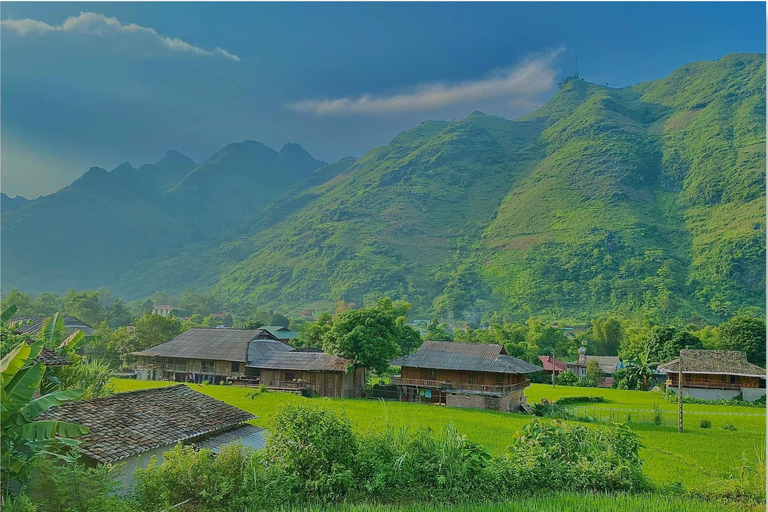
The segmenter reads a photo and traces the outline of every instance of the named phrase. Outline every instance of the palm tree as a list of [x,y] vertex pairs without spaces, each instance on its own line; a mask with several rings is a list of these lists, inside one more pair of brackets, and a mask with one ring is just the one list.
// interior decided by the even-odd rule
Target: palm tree
[[647,391],[649,386],[649,379],[653,377],[654,371],[659,363],[657,362],[649,362],[650,348],[646,343],[645,351],[636,359],[628,360],[625,365],[627,374],[627,380],[631,382],[638,382],[642,391]]

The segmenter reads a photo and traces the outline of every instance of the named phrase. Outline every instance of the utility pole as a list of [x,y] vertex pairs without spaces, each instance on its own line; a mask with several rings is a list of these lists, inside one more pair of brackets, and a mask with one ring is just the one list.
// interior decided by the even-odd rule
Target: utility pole
[[552,372],[552,387],[555,388],[555,350],[553,347],[552,354],[551,370]]
[[682,364],[682,351],[681,349],[678,361],[678,433],[683,431],[683,386],[682,381],[683,377]]

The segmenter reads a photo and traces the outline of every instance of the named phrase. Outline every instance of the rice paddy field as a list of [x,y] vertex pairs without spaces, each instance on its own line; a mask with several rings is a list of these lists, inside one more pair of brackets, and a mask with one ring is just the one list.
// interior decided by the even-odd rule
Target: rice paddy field
[[[700,494],[727,494],[739,481],[747,478],[765,482],[765,459],[766,425],[765,408],[718,405],[685,404],[685,431],[677,433],[677,405],[664,400],[660,393],[592,388],[581,388],[533,384],[526,392],[529,403],[539,402],[543,397],[553,401],[566,396],[603,396],[607,402],[570,405],[572,411],[607,421],[627,422],[640,437],[643,444],[644,471],[655,483],[666,485],[676,484]],[[279,408],[288,404],[312,403],[345,414],[360,431],[383,428],[387,425],[413,427],[426,426],[437,429],[451,422],[471,440],[498,454],[504,452],[514,434],[532,418],[528,415],[479,410],[451,408],[430,405],[361,399],[306,398],[292,394],[271,392],[259,393],[256,389],[227,386],[191,385],[194,389],[248,411],[258,416],[254,424],[271,429],[271,420]],[[484,505],[473,508],[445,508],[449,510],[542,510],[535,500],[548,498],[537,498],[530,501],[504,505]],[[172,383],[115,379],[115,387],[117,392],[168,385]],[[684,504],[666,500],[658,503],[649,503],[633,510],[721,510],[717,508],[673,508]],[[602,510],[600,500],[595,497],[594,507],[582,508],[581,501],[557,506],[558,510]],[[661,410],[662,423],[658,425],[653,422],[653,407]],[[712,428],[700,428],[700,420],[709,420]],[[369,510],[426,510],[417,508],[390,509],[377,508]],[[604,510],[622,510],[612,501],[613,505]],[[627,500],[656,498],[622,497]]]

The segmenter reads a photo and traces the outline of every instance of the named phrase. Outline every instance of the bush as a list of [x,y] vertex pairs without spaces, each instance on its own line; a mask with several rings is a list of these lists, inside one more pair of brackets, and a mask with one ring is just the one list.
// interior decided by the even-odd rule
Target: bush
[[496,466],[502,486],[507,492],[520,493],[535,489],[539,490],[616,492],[639,491],[649,489],[650,485],[642,473],[642,460],[639,455],[640,443],[636,435],[625,425],[597,428],[566,424],[556,421],[549,424],[543,424],[536,420],[523,427],[522,434],[515,439],[506,457],[498,461]]
[[600,396],[574,396],[572,397],[565,397],[558,399],[555,403],[558,405],[568,405],[580,403],[604,403],[609,402],[604,397]]
[[555,380],[558,385],[572,386],[576,385],[579,381],[579,377],[577,377],[572,371],[568,370],[557,375]]
[[711,426],[711,421],[706,419],[704,419],[700,421],[699,426],[700,428],[705,429],[710,429],[712,425]]
[[738,428],[734,425],[730,423],[726,423],[721,427],[725,430],[730,431],[736,431],[737,429]]

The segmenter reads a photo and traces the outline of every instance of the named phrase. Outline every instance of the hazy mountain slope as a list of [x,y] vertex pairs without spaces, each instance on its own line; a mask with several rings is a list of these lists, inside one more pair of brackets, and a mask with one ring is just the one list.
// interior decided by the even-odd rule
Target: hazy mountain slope
[[207,264],[195,258],[195,267],[179,269],[165,264],[182,255],[202,255],[236,232],[238,223],[260,218],[260,211],[279,197],[281,193],[309,175],[322,164],[296,144],[286,144],[279,153],[253,141],[228,146],[197,166],[191,160],[177,151],[168,151],[159,162],[135,169],[127,162],[110,172],[94,167],[69,186],[53,194],[29,202],[22,208],[4,209],[2,222],[3,250],[3,287],[17,286],[31,292],[64,291],[69,287],[88,288],[107,287],[130,298],[153,292],[160,282],[179,291],[196,284],[189,273],[200,273],[196,268],[217,269],[214,261]]
[[21,196],[9,197],[4,193],[0,193],[0,207],[2,210],[2,212],[13,210],[19,208],[23,206],[29,202],[29,200]]
[[357,302],[385,293],[411,298],[419,311],[463,314],[503,309],[522,318],[530,313],[583,318],[600,311],[615,310],[686,319],[726,315],[745,307],[764,308],[765,58],[761,55],[731,55],[717,62],[693,63],[664,79],[624,89],[614,89],[572,80],[541,109],[515,122],[477,113],[455,123],[428,122],[395,138],[390,145],[372,150],[342,174],[295,197],[302,206],[248,240],[225,244],[230,258],[215,289],[227,299],[281,306],[322,305],[338,299]]
[[168,150],[161,160],[154,164],[145,164],[138,168],[136,172],[138,177],[148,184],[157,191],[163,192],[174,186],[186,176],[196,165],[194,161],[176,150]]
[[98,168],[92,168],[72,184],[53,194],[32,201],[24,207],[3,214],[2,223],[3,250],[2,261],[4,287],[15,286],[31,291],[63,291],[70,287],[87,288],[109,286],[112,276],[128,266],[159,253],[180,247],[190,239],[190,232],[185,226],[163,212],[161,197],[136,176],[135,171],[126,163],[111,172]]

